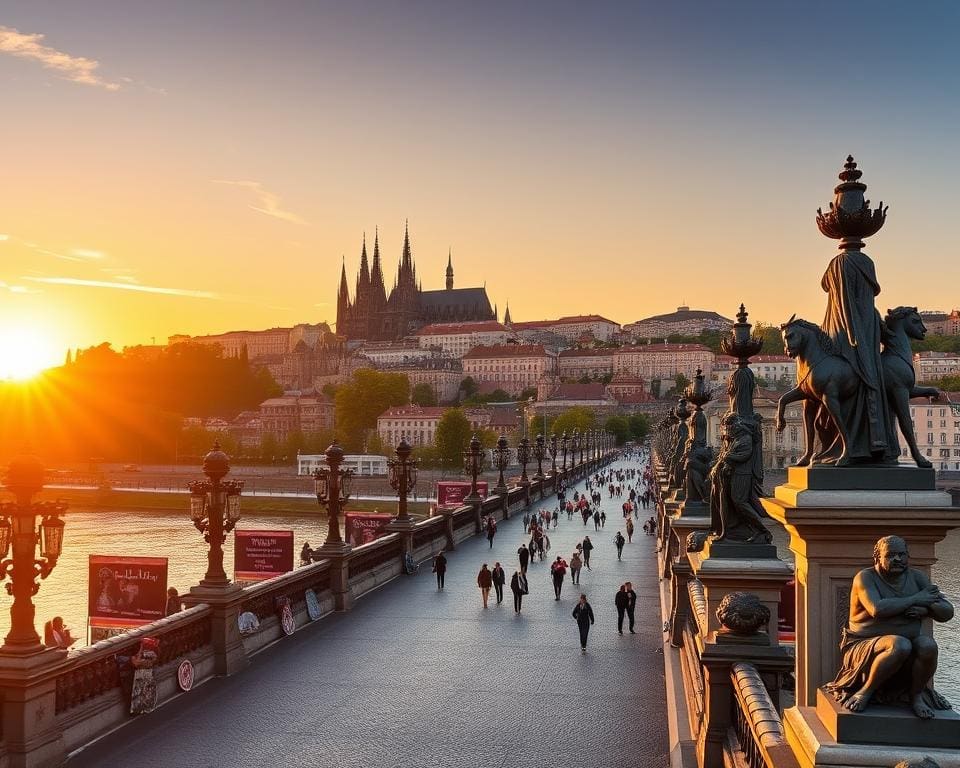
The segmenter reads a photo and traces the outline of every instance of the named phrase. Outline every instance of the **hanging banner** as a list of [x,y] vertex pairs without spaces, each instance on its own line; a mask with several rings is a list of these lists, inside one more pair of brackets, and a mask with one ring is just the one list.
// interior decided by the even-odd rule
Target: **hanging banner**
[[146,557],[122,557],[89,555],[88,608],[89,624],[91,628],[119,629],[137,627],[157,620],[165,616],[168,566],[168,558]]
[[253,583],[292,571],[294,562],[294,536],[292,530],[276,530],[272,531],[256,530],[235,530],[234,535],[234,578],[237,583]]
[[[464,505],[464,500],[470,493],[471,485],[470,481],[437,481],[437,509],[452,510]],[[488,488],[488,481],[477,481],[478,492],[483,499],[487,498]]]
[[357,547],[375,540],[387,533],[386,526],[394,516],[387,513],[346,512],[344,516],[344,533],[345,539],[352,547]]

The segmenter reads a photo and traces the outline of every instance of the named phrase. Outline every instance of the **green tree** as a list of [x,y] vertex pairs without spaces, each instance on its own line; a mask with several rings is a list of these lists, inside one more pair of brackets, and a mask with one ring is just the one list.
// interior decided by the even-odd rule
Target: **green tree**
[[433,387],[429,384],[424,382],[416,385],[412,389],[410,397],[411,403],[424,407],[437,406],[437,397]]
[[446,468],[455,468],[462,460],[462,452],[467,448],[472,435],[471,424],[461,409],[455,408],[447,410],[439,420],[435,435],[435,444],[438,457]]
[[479,387],[475,381],[471,376],[467,376],[462,380],[459,388],[462,398],[466,399],[474,396],[479,392]]
[[523,401],[527,401],[531,399],[536,400],[538,391],[536,386],[523,389],[520,394],[519,399]]
[[617,445],[623,445],[630,437],[630,428],[627,418],[620,416],[610,416],[604,423],[604,430],[611,433],[614,437]]
[[363,368],[356,371],[351,381],[340,386],[336,393],[335,401],[336,433],[343,447],[350,451],[358,451],[362,449],[369,430],[375,429],[378,416],[390,407],[403,405],[409,402],[409,381],[406,375]]
[[677,373],[674,378],[674,384],[666,393],[668,397],[673,396],[679,397],[685,390],[690,383],[690,380],[682,373]]
[[631,439],[641,443],[645,439],[649,432],[651,426],[649,417],[644,414],[632,414],[627,418],[630,431]]
[[585,430],[596,427],[596,416],[592,409],[587,408],[583,406],[575,406],[558,415],[549,426],[551,432],[555,432],[559,437],[565,431],[570,435],[578,428],[582,434]]
[[944,392],[960,392],[960,376],[956,375],[952,375],[948,376],[944,376],[931,384]]

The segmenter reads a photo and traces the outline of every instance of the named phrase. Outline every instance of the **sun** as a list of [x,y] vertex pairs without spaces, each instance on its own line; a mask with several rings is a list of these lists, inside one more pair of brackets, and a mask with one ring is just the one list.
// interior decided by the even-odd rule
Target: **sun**
[[47,368],[57,364],[57,352],[51,340],[36,328],[15,327],[0,327],[0,380],[25,380],[31,378]]

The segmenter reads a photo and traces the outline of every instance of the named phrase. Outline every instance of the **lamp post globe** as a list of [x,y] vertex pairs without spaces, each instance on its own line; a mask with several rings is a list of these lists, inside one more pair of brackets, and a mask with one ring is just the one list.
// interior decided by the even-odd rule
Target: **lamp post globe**
[[495,466],[499,473],[498,483],[496,489],[499,494],[504,494],[507,490],[504,476],[504,472],[509,465],[510,457],[510,448],[505,434],[502,433],[498,439],[496,448],[493,451]]
[[529,483],[526,470],[530,457],[530,446],[528,437],[523,437],[519,442],[517,449],[517,460],[521,467],[521,475],[520,482],[523,486]]

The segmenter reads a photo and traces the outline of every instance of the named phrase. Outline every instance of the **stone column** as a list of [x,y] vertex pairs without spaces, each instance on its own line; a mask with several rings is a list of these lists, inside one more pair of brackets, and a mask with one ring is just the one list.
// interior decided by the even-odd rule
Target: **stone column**
[[324,544],[316,553],[329,561],[329,578],[330,588],[334,598],[334,606],[337,611],[346,611],[352,607],[352,597],[349,584],[349,566],[351,546],[345,543]]
[[183,603],[189,607],[200,604],[207,604],[212,608],[211,623],[211,642],[214,654],[214,671],[216,675],[227,676],[234,674],[247,666],[248,660],[239,630],[238,621],[246,595],[243,589],[234,583],[219,587],[200,585],[192,587],[189,593],[183,597]]
[[58,649],[44,649],[32,655],[0,658],[0,694],[2,698],[2,730],[8,765],[12,768],[44,768],[61,764],[67,759],[62,733],[56,721],[56,675],[67,667],[67,651]]

